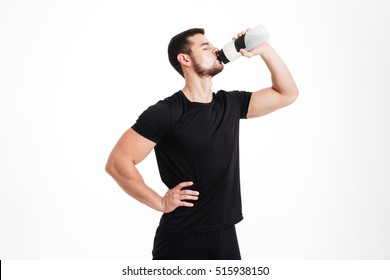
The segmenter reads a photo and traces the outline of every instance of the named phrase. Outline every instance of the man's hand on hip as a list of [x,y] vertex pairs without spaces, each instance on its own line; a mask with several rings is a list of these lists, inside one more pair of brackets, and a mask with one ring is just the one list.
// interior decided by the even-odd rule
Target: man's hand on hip
[[163,196],[161,200],[162,204],[162,208],[164,213],[169,213],[173,211],[178,207],[182,206],[187,207],[193,207],[194,205],[193,203],[187,202],[183,200],[198,200],[199,191],[188,190],[184,190],[182,189],[193,185],[193,182],[182,182],[173,188],[167,191],[167,193]]

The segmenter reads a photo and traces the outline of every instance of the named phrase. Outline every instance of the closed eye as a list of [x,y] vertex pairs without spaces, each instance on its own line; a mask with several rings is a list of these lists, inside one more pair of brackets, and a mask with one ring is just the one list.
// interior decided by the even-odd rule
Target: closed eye
[[204,50],[209,50],[211,48],[211,44],[209,43],[202,43],[201,47],[203,51]]

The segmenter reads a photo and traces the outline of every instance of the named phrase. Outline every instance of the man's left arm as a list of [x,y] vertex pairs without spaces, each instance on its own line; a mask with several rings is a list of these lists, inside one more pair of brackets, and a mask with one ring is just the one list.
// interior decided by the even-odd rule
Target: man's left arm
[[299,91],[290,72],[285,64],[268,42],[266,42],[248,52],[244,49],[240,50],[242,55],[248,57],[252,57],[260,55],[266,64],[271,73],[272,85],[271,87],[263,89],[253,92],[249,105],[247,116],[247,118],[253,118],[262,116],[272,112],[278,109],[286,106],[294,102],[298,95]]

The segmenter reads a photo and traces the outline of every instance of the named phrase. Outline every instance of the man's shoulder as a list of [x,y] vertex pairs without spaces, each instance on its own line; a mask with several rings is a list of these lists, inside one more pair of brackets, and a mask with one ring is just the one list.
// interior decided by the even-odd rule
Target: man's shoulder
[[238,95],[245,94],[251,93],[250,92],[239,90],[218,90],[215,94],[216,99],[232,99],[230,98],[236,99]]
[[161,99],[155,103],[153,105],[149,106],[147,110],[151,110],[156,111],[156,110],[161,111],[170,112],[168,111],[174,110],[179,107],[180,103],[180,92],[177,92],[169,96],[162,99]]
[[244,92],[244,93],[249,91],[241,90],[218,90],[216,93],[216,95],[230,95]]
[[152,105],[148,107],[148,110],[158,110],[167,111],[172,110],[170,109],[179,103],[180,96],[179,98],[179,92],[177,92],[163,99],[161,99]]
[[183,113],[185,109],[185,105],[180,91],[173,93],[172,95],[160,100],[156,103],[148,108],[146,111],[153,114],[155,117],[160,118],[168,118],[172,121],[174,121],[180,118]]

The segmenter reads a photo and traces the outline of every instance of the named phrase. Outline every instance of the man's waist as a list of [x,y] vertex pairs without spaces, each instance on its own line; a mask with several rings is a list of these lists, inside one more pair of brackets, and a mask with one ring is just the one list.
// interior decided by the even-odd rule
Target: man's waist
[[166,218],[164,220],[164,214],[160,221],[159,227],[165,230],[173,232],[188,233],[202,233],[215,231],[222,230],[226,228],[234,225],[238,223],[244,219],[241,213],[235,217],[229,220],[219,223],[210,224],[212,223],[193,222],[193,223],[190,222],[183,226],[181,223],[176,223]]

